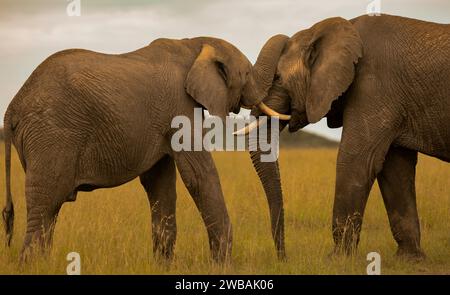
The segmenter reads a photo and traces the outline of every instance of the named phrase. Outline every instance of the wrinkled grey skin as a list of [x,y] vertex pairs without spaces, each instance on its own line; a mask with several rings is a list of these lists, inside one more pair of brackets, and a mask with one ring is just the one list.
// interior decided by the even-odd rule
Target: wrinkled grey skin
[[[171,128],[171,119],[178,115],[188,116],[193,123],[194,108],[203,106],[212,114],[224,118],[228,113],[239,109],[241,92],[252,65],[241,52],[226,41],[212,38],[196,38],[181,40],[159,39],[147,46],[133,52],[117,55],[103,54],[85,50],[67,50],[54,54],[42,63],[32,74],[9,105],[4,122],[6,141],[7,187],[7,204],[3,212],[9,243],[12,235],[13,211],[10,188],[10,142],[14,143],[26,174],[25,190],[27,207],[27,227],[23,254],[35,241],[39,247],[50,247],[56,217],[62,204],[76,199],[77,192],[118,186],[139,176],[141,182],[147,193],[151,208],[154,253],[166,258],[172,258],[176,235],[175,206],[176,202],[175,165],[194,200],[206,225],[213,258],[218,261],[224,261],[231,253],[231,227],[215,165],[209,152],[205,151],[192,152],[188,151],[174,152],[170,144],[172,134],[177,130]],[[248,100],[245,105],[253,105]]]
[[[254,101],[262,100],[279,112],[292,114],[289,124],[290,131],[294,132],[310,123],[314,123],[327,116],[328,127],[344,127],[337,160],[337,173],[332,224],[335,252],[350,254],[355,250],[358,243],[365,205],[374,180],[378,180],[394,237],[398,245],[397,254],[421,258],[423,254],[420,245],[420,231],[415,192],[415,172],[418,152],[450,162],[450,26],[383,14],[382,16],[362,16],[348,21],[341,18],[327,19],[290,37],[278,35],[270,39],[263,48],[246,85],[243,96]],[[273,234],[278,253],[281,258],[285,256],[284,237],[283,204],[278,162],[260,163],[257,150],[250,155],[264,187],[270,205]]]

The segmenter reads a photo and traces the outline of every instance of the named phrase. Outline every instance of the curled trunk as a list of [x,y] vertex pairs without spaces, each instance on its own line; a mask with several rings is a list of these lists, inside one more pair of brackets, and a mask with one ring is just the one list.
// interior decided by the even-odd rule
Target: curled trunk
[[269,90],[272,85],[276,72],[279,59],[287,41],[289,39],[287,36],[279,34],[272,37],[267,41],[261,50],[249,76],[246,85],[243,90],[242,103],[247,106],[254,106],[263,100],[267,95]]
[[[277,69],[279,59],[289,38],[284,35],[276,35],[268,40],[261,51],[249,77],[246,85],[243,90],[242,102],[247,105],[256,105],[264,99],[264,103],[278,112],[287,114],[290,110],[290,101],[286,92],[273,86],[275,76]],[[261,155],[264,153],[256,143],[249,142],[258,148],[254,151],[250,151],[252,162],[263,186],[267,198],[270,211],[271,225],[272,233],[279,259],[285,259],[286,255],[285,249],[284,230],[284,212],[282,191],[278,164],[278,160],[271,162],[261,162]],[[287,121],[279,121],[280,131],[287,125]],[[259,110],[253,108],[252,115],[257,116],[261,114]],[[267,135],[269,140],[271,138],[270,129],[268,125]],[[268,95],[270,90],[273,95]],[[271,124],[269,119],[267,124]]]

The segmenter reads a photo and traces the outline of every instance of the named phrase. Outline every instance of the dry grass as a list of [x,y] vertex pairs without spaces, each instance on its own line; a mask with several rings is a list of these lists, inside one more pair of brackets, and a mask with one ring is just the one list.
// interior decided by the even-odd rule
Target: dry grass
[[[151,248],[150,213],[145,193],[137,180],[120,187],[79,194],[77,202],[63,205],[56,228],[53,251],[49,256],[37,258],[31,263],[20,267],[17,263],[25,229],[24,175],[15,154],[13,158],[12,190],[16,208],[16,227],[12,248],[4,247],[4,236],[0,237],[0,273],[64,274],[67,264],[65,258],[68,252],[75,251],[80,253],[82,274],[208,274],[216,273],[249,274],[365,274],[367,263],[365,257],[368,252],[378,251],[382,258],[382,274],[412,274],[450,273],[450,165],[432,158],[421,156],[418,164],[417,187],[418,204],[422,230],[422,245],[429,258],[425,261],[414,265],[394,258],[396,246],[389,229],[387,217],[378,188],[374,187],[367,207],[358,255],[349,258],[339,257],[330,259],[326,256],[332,248],[332,242],[330,226],[334,186],[336,149],[315,149],[311,150],[282,150],[280,161],[285,199],[288,263],[277,262],[271,237],[267,205],[262,189],[246,153],[215,153],[215,157],[234,231],[233,262],[224,268],[211,263],[205,229],[190,197],[182,183],[178,180],[178,200],[177,209],[178,231],[175,262],[169,267],[159,265],[153,260]],[[2,164],[0,171],[0,187],[4,189],[4,168]],[[3,146],[0,155],[3,160]]]

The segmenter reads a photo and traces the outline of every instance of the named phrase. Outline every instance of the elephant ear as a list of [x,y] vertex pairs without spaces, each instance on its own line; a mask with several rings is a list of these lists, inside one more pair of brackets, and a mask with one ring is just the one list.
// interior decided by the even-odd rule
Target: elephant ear
[[326,115],[330,109],[333,101],[337,99],[342,93],[346,91],[354,79],[355,71],[355,65],[362,56],[363,47],[361,38],[356,30],[350,22],[342,18],[337,17],[325,20],[311,27],[312,37],[305,56],[305,63],[310,70],[310,81],[306,97],[306,111],[309,123],[314,123],[318,121]]
[[185,88],[188,94],[196,101],[208,110],[211,115],[220,116],[224,121],[229,112],[229,91],[227,83],[228,79],[228,71],[224,57],[212,46],[207,44],[204,44],[200,53],[193,64],[187,76],[185,83]]

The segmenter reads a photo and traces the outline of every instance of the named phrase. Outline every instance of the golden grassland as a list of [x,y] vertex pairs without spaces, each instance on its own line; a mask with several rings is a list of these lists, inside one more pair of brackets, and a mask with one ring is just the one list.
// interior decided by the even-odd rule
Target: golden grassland
[[[385,210],[377,184],[373,189],[367,206],[358,253],[351,257],[327,257],[332,248],[331,221],[335,176],[336,149],[300,149],[295,150],[281,150],[280,163],[285,200],[288,262],[279,262],[276,258],[270,231],[268,208],[263,191],[247,153],[241,152],[214,154],[233,227],[234,236],[232,262],[225,266],[215,265],[210,259],[206,231],[193,202],[179,178],[177,211],[178,231],[175,260],[170,266],[157,264],[152,255],[150,225],[150,212],[145,192],[137,180],[113,189],[103,189],[88,193],[79,193],[77,201],[65,204],[61,210],[55,232],[53,249],[50,255],[36,258],[30,263],[20,266],[17,262],[24,237],[26,216],[24,190],[24,175],[16,154],[13,155],[12,188],[16,211],[15,232],[11,248],[4,247],[4,235],[0,235],[0,274],[65,274],[67,264],[66,255],[73,250],[81,254],[81,273],[86,274],[365,274],[367,265],[366,254],[374,250],[381,254],[381,270],[383,274],[450,274],[450,164],[420,155],[417,174],[417,195],[422,234],[422,246],[428,257],[424,262],[412,263],[395,257],[396,245],[391,234]],[[4,167],[2,163],[0,170],[0,188],[4,189]],[[3,160],[3,144],[0,155]]]

